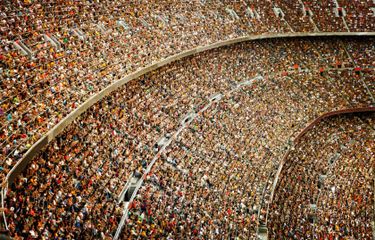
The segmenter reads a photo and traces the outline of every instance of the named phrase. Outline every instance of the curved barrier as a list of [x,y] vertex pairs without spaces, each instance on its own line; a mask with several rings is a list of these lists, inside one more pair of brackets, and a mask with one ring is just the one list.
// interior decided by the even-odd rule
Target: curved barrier
[[302,137],[311,129],[320,122],[325,119],[331,117],[341,115],[356,113],[362,113],[375,112],[375,107],[366,107],[362,108],[353,108],[338,110],[326,113],[315,119],[306,126],[296,137],[292,142],[292,147],[290,147],[283,157],[282,159],[276,175],[275,178],[272,188],[270,200],[267,207],[266,225],[268,222],[269,206],[270,206],[273,200],[274,192],[275,191],[279,176],[282,170],[286,160],[287,159],[289,155],[291,150],[297,145]]
[[30,160],[45,146],[49,143],[80,115],[94,104],[102,99],[109,94],[128,82],[156,69],[183,58],[202,52],[217,48],[247,41],[264,39],[283,38],[308,37],[326,37],[333,36],[337,37],[339,36],[343,37],[348,36],[375,36],[375,32],[330,32],[324,33],[298,33],[272,34],[246,36],[222,41],[204,46],[200,46],[171,56],[159,61],[146,66],[138,70],[111,84],[99,92],[88,99],[76,109],[69,114],[57,124],[34,144],[30,148],[24,155],[22,159],[18,161],[16,165],[10,170],[5,180],[2,184],[2,188],[7,188],[8,184],[13,182],[16,176],[25,169]]

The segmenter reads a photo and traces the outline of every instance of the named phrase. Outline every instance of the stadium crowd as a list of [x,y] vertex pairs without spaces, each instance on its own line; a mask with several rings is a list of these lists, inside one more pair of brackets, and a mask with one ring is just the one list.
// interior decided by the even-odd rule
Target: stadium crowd
[[[0,85],[0,157],[4,174],[8,171],[40,137],[91,96],[127,74],[156,61],[191,48],[219,41],[252,34],[292,32],[334,31],[346,31],[342,18],[336,17],[328,1],[313,1],[307,6],[296,1],[279,0],[271,1],[256,0],[249,4],[243,1],[148,1],[146,5],[143,1],[68,1],[41,1],[7,1],[0,5],[0,30],[1,34],[0,67],[1,80]],[[374,28],[374,24],[369,17],[373,4],[369,2],[363,3],[358,7],[350,1],[340,1],[340,4],[348,9],[348,23],[352,31],[368,31]],[[15,48],[15,44],[27,47],[25,55]],[[284,17],[274,11],[274,8],[282,8]],[[311,9],[315,14],[305,14],[302,9]]]
[[275,193],[275,197],[270,210],[270,238],[276,239],[372,239],[373,233],[371,222],[374,217],[374,201],[373,174],[375,146],[374,139],[375,114],[338,116],[325,119],[308,132],[298,142],[286,160]]
[[[129,219],[123,232],[123,237],[149,239],[167,238],[190,239],[216,239],[222,237],[226,239],[256,239],[256,232],[258,225],[265,222],[272,183],[281,159],[287,148],[289,141],[295,137],[299,130],[313,119],[323,113],[342,108],[371,106],[371,100],[368,95],[365,101],[362,97],[367,95],[348,89],[346,96],[339,93],[327,96],[323,89],[331,89],[324,80],[315,80],[315,91],[306,91],[318,95],[303,98],[306,90],[298,91],[305,79],[310,84],[316,76],[309,77],[301,73],[302,76],[281,77],[270,79],[267,83],[257,82],[249,89],[244,89],[243,96],[230,96],[196,121],[166,151],[147,178],[148,182],[143,186],[136,200],[132,204]],[[332,74],[340,81],[348,81],[340,74]],[[343,83],[340,87],[353,86],[353,83]],[[369,217],[365,223],[369,225]],[[309,105],[305,112],[302,110]]]
[[[373,102],[366,88],[359,79],[371,80],[373,58],[363,59],[355,65],[350,58],[356,52],[354,47],[368,50],[356,56],[373,51],[370,41],[358,42],[354,39],[323,38],[319,39],[278,39],[247,42],[205,52],[177,61],[129,82],[85,112],[32,161],[27,169],[9,188],[5,202],[10,233],[15,237],[56,238],[67,236],[71,238],[113,237],[122,215],[123,205],[117,203],[120,192],[132,174],[142,174],[158,150],[156,143],[160,137],[173,134],[179,125],[179,121],[190,111],[198,112],[207,104],[212,95],[222,93],[225,97],[200,115],[166,151],[158,161],[131,207],[130,215],[123,231],[124,236],[140,236],[145,238],[203,236],[210,238],[217,235],[253,237],[260,222],[264,222],[272,181],[281,157],[288,148],[288,144],[305,125],[325,112],[352,107],[370,106]],[[239,83],[259,76],[263,76],[252,84],[235,90]],[[357,74],[353,68],[359,64],[362,74]],[[243,179],[249,179],[245,186]]]

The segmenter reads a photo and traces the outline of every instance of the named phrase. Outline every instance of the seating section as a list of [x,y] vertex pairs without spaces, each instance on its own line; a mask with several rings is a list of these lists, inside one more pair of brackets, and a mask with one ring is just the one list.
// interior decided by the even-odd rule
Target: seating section
[[343,8],[346,13],[345,19],[349,27],[350,31],[355,31],[355,29],[363,29],[366,31],[373,31],[374,25],[374,20],[373,20],[375,13],[375,2],[370,0],[365,1],[361,1],[355,0],[356,1],[346,0],[337,0],[340,7]]
[[[37,1],[7,1],[0,5],[0,31],[2,36],[0,46],[0,156],[5,172],[14,165],[37,140],[86,100],[113,82],[138,69],[154,62],[185,50],[219,41],[252,34],[325,31],[347,31],[342,18],[334,16],[332,1],[312,1],[308,4],[303,2],[282,0],[269,1],[257,0],[250,3],[246,1],[152,1],[146,4],[141,1],[74,1],[65,0],[59,1],[41,0]],[[372,2],[368,1],[359,5],[346,1],[340,1],[341,6],[347,10],[348,14],[346,18],[351,31],[371,31],[374,27],[373,15],[371,11]],[[304,17],[303,10],[308,7],[314,14]],[[275,7],[283,10],[284,17],[274,11]],[[20,51],[15,45],[28,48]]]
[[373,233],[371,222],[374,218],[374,191],[373,187],[374,145],[374,132],[375,114],[366,114],[362,115],[352,115],[331,117],[322,121],[312,129],[306,133],[288,157],[282,170],[270,212],[269,226],[270,238],[275,239],[283,239],[288,238],[297,239],[301,238],[316,239],[372,239]]
[[280,8],[284,13],[285,14],[284,18],[286,21],[291,27],[295,32],[308,32],[312,31],[317,30],[316,27],[315,23],[311,15],[307,14],[308,6],[306,6],[306,3],[298,1],[278,0],[274,0],[274,7]]
[[[92,237],[114,237],[125,205],[117,202],[120,193],[132,174],[143,174],[160,148],[156,143],[162,136],[173,136],[181,126],[180,120],[190,112],[199,113],[192,123],[186,125],[180,134],[157,160],[152,170],[133,203],[122,233],[126,236],[137,235],[147,238],[184,238],[201,237],[214,238],[219,236],[250,238],[255,237],[257,225],[265,223],[267,206],[270,201],[270,191],[280,160],[301,129],[314,119],[327,112],[346,108],[371,106],[373,101],[365,83],[370,84],[374,71],[371,59],[354,62],[350,57],[360,56],[356,48],[370,52],[373,47],[366,41],[357,42],[356,38],[319,38],[315,39],[278,39],[253,41],[203,52],[168,65],[129,82],[94,105],[84,113],[32,161],[26,171],[10,186],[5,201],[9,229],[13,236],[47,238],[68,236],[75,239]],[[223,98],[214,102],[209,100],[216,94],[222,94]],[[354,66],[361,66],[361,74],[356,73]],[[14,162],[7,163],[7,171]]]

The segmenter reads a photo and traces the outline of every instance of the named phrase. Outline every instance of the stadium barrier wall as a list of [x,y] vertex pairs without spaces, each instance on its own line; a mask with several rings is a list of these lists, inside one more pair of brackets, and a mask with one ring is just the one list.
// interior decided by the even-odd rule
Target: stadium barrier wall
[[49,131],[38,141],[30,147],[30,148],[10,171],[2,184],[2,188],[7,188],[8,184],[13,182],[16,177],[25,169],[30,161],[47,145],[69,125],[90,107],[126,83],[150,72],[154,70],[181,59],[202,52],[247,41],[266,39],[283,38],[326,37],[370,36],[375,36],[375,32],[320,32],[318,33],[292,33],[274,34],[254,35],[235,38],[218,42],[204,46],[199,46],[189,50],[186,50],[156,62],[150,64],[134,72],[127,75],[123,78],[111,84],[88,99],[82,104],[64,118]]

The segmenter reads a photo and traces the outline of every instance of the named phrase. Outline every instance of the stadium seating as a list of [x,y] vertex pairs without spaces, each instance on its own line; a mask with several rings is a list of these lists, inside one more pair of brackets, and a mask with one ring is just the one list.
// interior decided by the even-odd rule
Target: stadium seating
[[[373,37],[316,37],[254,40],[199,53],[166,65],[135,79],[120,87],[83,113],[35,157],[7,190],[4,205],[10,235],[16,238],[33,239],[76,239],[113,238],[121,225],[125,208],[129,210],[120,238],[139,239],[171,238],[176,239],[207,238],[226,238],[255,239],[259,225],[269,224],[271,237],[297,238],[303,236],[318,238],[347,237],[358,239],[371,237],[368,222],[372,215],[369,181],[372,175],[368,170],[373,160],[373,135],[367,126],[375,123],[372,114],[364,118],[335,118],[319,125],[305,136],[306,142],[293,152],[281,177],[273,203],[271,197],[272,184],[282,158],[299,132],[310,122],[325,113],[342,109],[374,106],[375,85],[374,78],[375,51]],[[221,1],[217,0],[171,1],[131,1],[19,0],[0,3],[0,178],[1,182],[32,146],[69,114],[90,98],[125,76],[153,63],[190,49],[245,36],[277,35],[284,33],[349,32],[372,32],[375,28],[375,1],[324,0],[298,1],[283,0]],[[134,200],[128,206],[120,198],[126,184],[133,175],[148,175]],[[341,152],[340,158],[335,163],[319,162],[302,154],[306,151],[323,158],[334,152]],[[322,171],[331,173],[318,191],[316,182]],[[336,132],[337,136],[326,149],[317,138],[326,139]],[[164,138],[171,139],[170,144],[161,152],[158,141]],[[313,212],[305,205],[315,203],[318,194],[317,210]],[[356,190],[351,192],[342,187],[355,183]],[[194,117],[187,122],[181,121],[190,114]],[[308,224],[311,216],[317,225]],[[349,180],[350,175],[357,176],[357,180]],[[265,208],[270,203],[272,213]],[[332,199],[336,192],[343,194]],[[270,225],[266,220],[270,213]]]
[[[153,62],[194,47],[241,36],[269,33],[274,34],[286,32],[347,31],[341,17],[336,17],[333,13],[335,6],[327,1],[313,1],[309,3],[292,2],[287,0],[267,1],[252,1],[251,4],[244,1],[179,1],[152,1],[147,4],[137,1],[82,1],[54,1],[42,0],[40,1],[26,1],[6,2],[0,6],[1,13],[0,30],[1,34],[0,69],[1,76],[0,109],[0,130],[1,148],[0,158],[8,162],[6,169],[14,165],[38,139],[91,96],[125,75]],[[374,5],[370,2],[354,5],[349,1],[338,1],[347,11],[347,21],[351,31],[370,31],[375,28],[370,10]],[[307,7],[314,15],[307,15],[303,13]],[[278,13],[275,9],[282,9],[282,14]]]
[[[350,56],[361,56],[355,48],[372,52],[372,46],[366,41],[358,41],[354,38],[321,38],[317,39],[278,39],[253,41],[204,52],[170,64],[126,84],[85,112],[32,161],[26,171],[10,186],[5,203],[9,228],[13,236],[56,237],[68,236],[72,238],[99,237],[113,237],[116,231],[123,213],[123,203],[118,204],[118,197],[129,178],[136,173],[143,174],[160,148],[155,144],[162,136],[172,136],[181,125],[181,121],[189,112],[200,113],[180,134],[157,160],[151,172],[130,207],[129,217],[122,232],[122,236],[191,238],[195,236],[214,238],[219,234],[231,237],[254,238],[258,224],[264,221],[266,210],[259,207],[269,200],[272,181],[282,157],[288,148],[290,143],[304,126],[324,113],[347,108],[366,107],[373,105],[371,95],[359,78],[370,84],[373,75],[372,60],[353,62]],[[210,98],[221,93],[223,98],[212,103]],[[357,65],[363,69],[359,76],[354,69]]]
[[333,239],[337,238],[360,239],[372,239],[371,221],[374,217],[373,192],[373,181],[374,141],[374,114],[360,116],[353,115],[334,117],[326,119],[317,125],[302,138],[288,157],[281,173],[278,186],[275,193],[275,198],[270,211],[270,239],[283,239],[287,238],[296,239],[304,238],[313,239]]

